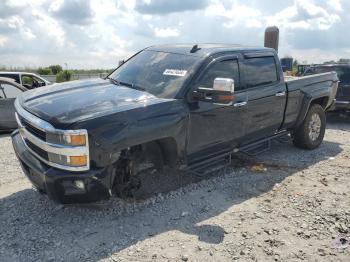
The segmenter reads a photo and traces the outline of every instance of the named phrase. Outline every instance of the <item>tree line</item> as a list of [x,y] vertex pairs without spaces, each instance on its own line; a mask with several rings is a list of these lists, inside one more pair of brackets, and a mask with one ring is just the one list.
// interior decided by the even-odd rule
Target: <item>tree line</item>
[[56,75],[56,82],[61,82],[70,81],[72,77],[73,74],[94,74],[109,73],[114,69],[93,69],[87,70],[79,69],[71,70],[63,69],[62,66],[58,65],[51,65],[47,67],[39,67],[36,71],[38,74],[43,75]]

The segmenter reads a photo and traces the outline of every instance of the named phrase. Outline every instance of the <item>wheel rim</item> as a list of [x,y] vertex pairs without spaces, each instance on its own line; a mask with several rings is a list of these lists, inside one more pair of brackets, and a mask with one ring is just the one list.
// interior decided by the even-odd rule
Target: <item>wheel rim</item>
[[320,135],[321,131],[321,120],[319,115],[315,113],[311,116],[311,121],[309,123],[309,136],[312,141],[314,141],[318,139]]

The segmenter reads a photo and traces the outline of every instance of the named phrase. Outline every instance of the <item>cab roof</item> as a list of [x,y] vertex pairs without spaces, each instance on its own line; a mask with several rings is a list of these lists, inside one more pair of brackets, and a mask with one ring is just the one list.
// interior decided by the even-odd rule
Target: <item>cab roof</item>
[[230,44],[200,43],[198,44],[195,43],[191,44],[171,44],[152,46],[145,49],[148,50],[161,52],[176,53],[186,55],[191,55],[195,56],[206,57],[217,53],[233,51],[270,51],[274,50],[270,48],[246,46],[242,45]]

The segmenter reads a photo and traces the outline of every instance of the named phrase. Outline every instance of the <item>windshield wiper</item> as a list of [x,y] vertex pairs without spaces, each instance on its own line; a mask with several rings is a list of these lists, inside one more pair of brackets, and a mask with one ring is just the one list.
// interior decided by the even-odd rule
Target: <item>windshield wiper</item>
[[107,77],[107,79],[109,79],[115,84],[119,86],[126,86],[131,88],[134,89],[142,91],[146,91],[146,89],[137,85],[133,84],[134,83],[129,83],[117,80],[110,77]]

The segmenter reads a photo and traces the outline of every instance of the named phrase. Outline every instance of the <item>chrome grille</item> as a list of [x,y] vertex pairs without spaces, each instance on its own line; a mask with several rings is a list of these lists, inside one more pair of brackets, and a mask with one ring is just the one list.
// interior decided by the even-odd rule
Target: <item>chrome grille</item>
[[35,127],[31,124],[25,119],[23,117],[19,117],[20,120],[23,126],[32,134],[44,141],[46,141],[46,133],[43,131]]
[[27,146],[43,158],[48,161],[49,161],[48,153],[40,148],[38,147],[27,139],[24,139],[25,142]]

